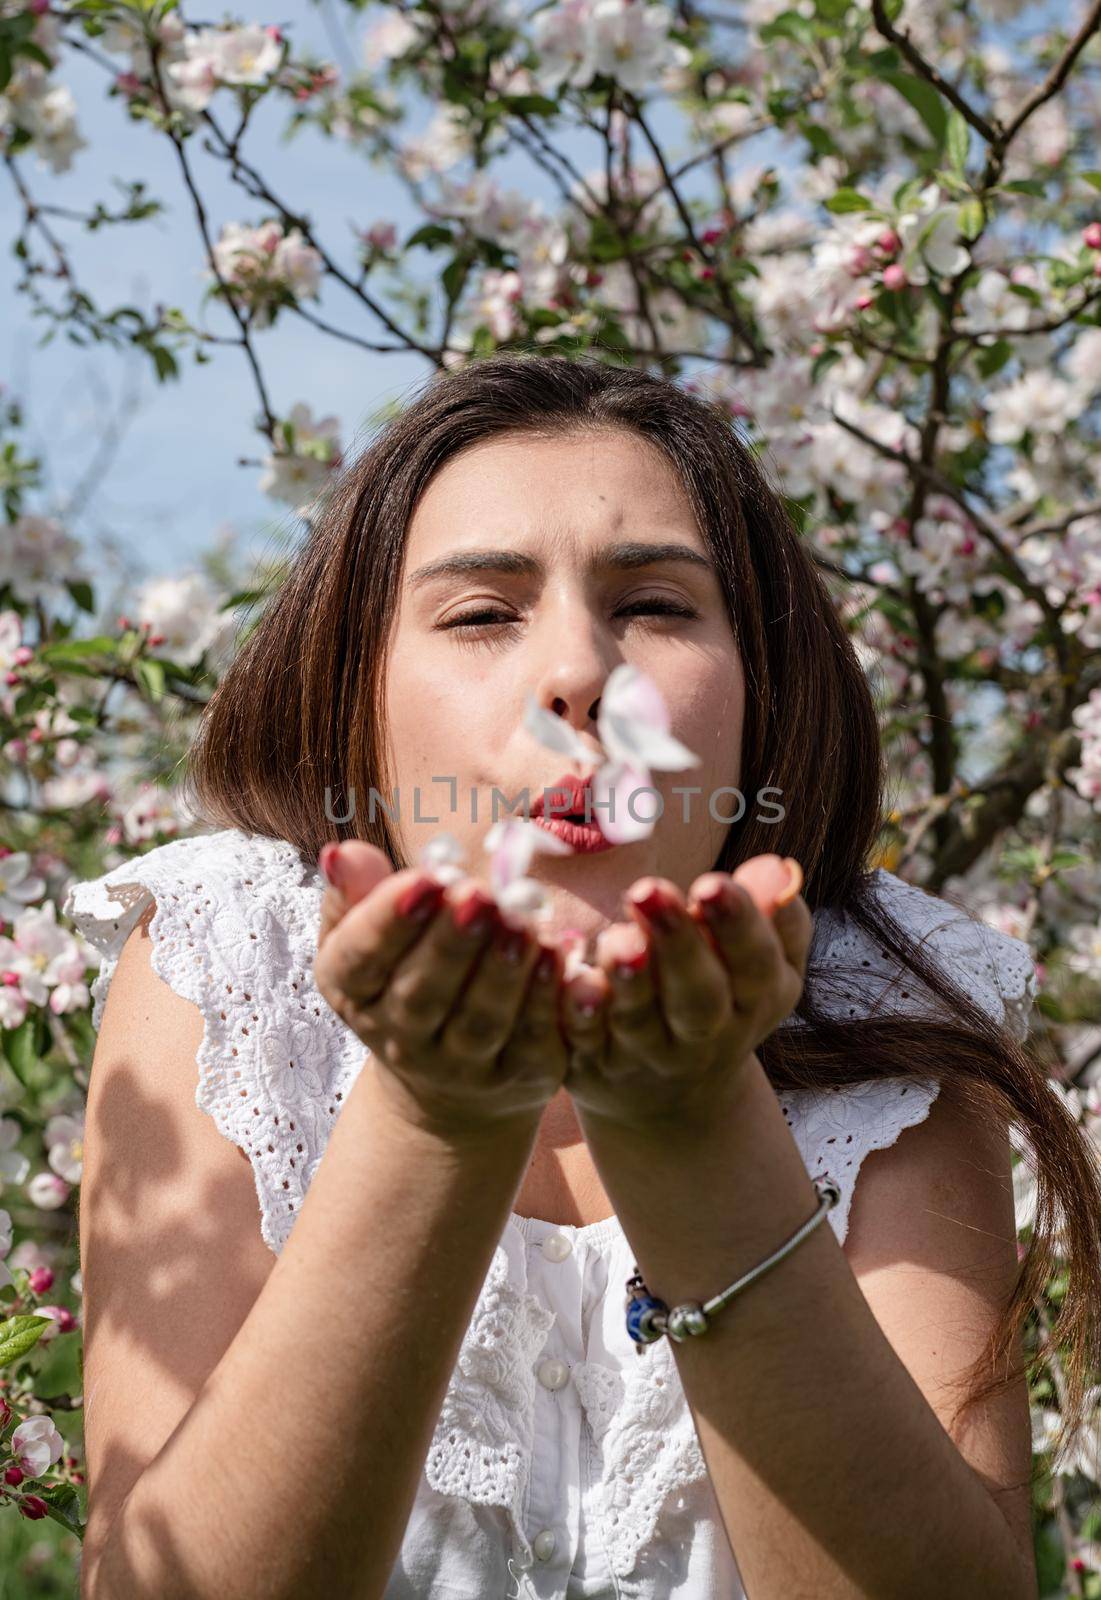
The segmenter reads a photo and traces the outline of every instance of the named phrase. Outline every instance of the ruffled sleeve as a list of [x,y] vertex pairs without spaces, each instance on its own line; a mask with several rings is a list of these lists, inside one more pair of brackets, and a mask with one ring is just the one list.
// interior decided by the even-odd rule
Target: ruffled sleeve
[[[1027,1037],[1038,981],[1029,945],[881,868],[873,874],[873,891],[886,909],[922,943],[923,951],[1018,1041]],[[844,1242],[857,1175],[867,1153],[892,1146],[904,1129],[924,1120],[939,1090],[938,1079],[901,1077],[866,1081],[836,1089],[790,1091],[777,1096],[811,1177],[832,1176],[841,1188],[841,1200],[828,1215],[839,1241]],[[828,908],[817,913],[810,957],[816,1002],[825,1013],[840,1020],[872,1014],[946,1016],[941,1000],[848,916]],[[787,1025],[800,1025],[803,1020],[792,1015]]]
[[288,1236],[342,1103],[368,1052],[319,994],[312,978],[321,891],[319,876],[289,842],[228,830],[175,840],[122,862],[99,877],[70,884],[61,909],[100,956],[100,968],[91,986],[93,1027],[98,1031],[109,986],[125,941],[152,900],[156,908],[149,925],[152,969],[179,995],[197,1006],[205,1026],[197,1057],[196,1103],[248,1157],[254,1171],[264,1240],[277,1254]]
[[[1027,942],[1002,932],[964,910],[881,868],[871,875],[876,899],[922,943],[923,951],[997,1023],[1004,1026],[1019,1041],[1027,1037],[1038,981],[1033,957]],[[868,1013],[945,1015],[942,1002],[850,917],[832,907],[817,911],[810,961],[816,980],[815,997],[824,1011],[840,1019]]]

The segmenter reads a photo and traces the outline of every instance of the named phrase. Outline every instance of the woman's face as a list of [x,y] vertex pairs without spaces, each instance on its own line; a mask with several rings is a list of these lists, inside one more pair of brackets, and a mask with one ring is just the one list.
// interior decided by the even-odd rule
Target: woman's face
[[[666,804],[650,836],[597,853],[533,856],[528,875],[549,888],[553,905],[547,932],[576,928],[590,936],[624,915],[620,895],[644,874],[668,878],[684,890],[715,862],[728,824],[712,816],[707,797],[739,782],[744,703],[744,678],[718,581],[683,488],[660,452],[627,432],[543,440],[516,434],[471,446],[439,470],[417,506],[408,533],[398,612],[388,651],[385,688],[389,770],[384,799],[400,790],[400,823],[394,824],[409,865],[432,836],[446,829],[464,845],[466,873],[488,885],[488,861],[481,844],[493,820],[493,788],[501,790],[497,816],[532,803],[567,772],[585,778],[602,759],[596,720],[604,683],[617,664],[629,663],[655,680],[670,711],[672,733],[701,759],[699,767],[650,775]],[[584,767],[542,745],[523,726],[527,696],[574,728],[593,756]],[[678,545],[688,556],[640,560],[639,546]],[[437,562],[478,552],[478,567],[432,572]],[[737,798],[726,792],[714,801],[720,819],[737,813]],[[635,810],[649,817],[656,802],[643,794]],[[674,786],[698,787],[689,797],[673,793]]]

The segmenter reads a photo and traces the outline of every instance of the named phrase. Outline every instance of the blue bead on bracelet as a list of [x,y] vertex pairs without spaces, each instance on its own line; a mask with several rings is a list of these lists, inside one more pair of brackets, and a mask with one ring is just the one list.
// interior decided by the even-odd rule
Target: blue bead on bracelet
[[677,1342],[706,1333],[710,1324],[710,1319],[738,1293],[794,1249],[821,1221],[840,1198],[840,1187],[831,1177],[813,1180],[820,1204],[814,1214],[778,1249],[744,1274],[719,1295],[705,1303],[689,1301],[670,1309],[664,1301],[650,1294],[635,1262],[633,1275],[626,1281],[626,1330],[635,1345],[636,1354],[641,1354],[646,1346],[666,1335]]

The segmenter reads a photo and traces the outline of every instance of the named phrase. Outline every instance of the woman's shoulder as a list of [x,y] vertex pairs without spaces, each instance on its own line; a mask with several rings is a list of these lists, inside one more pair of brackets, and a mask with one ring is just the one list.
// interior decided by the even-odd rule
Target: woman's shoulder
[[[874,903],[898,921],[922,947],[922,953],[965,990],[996,1023],[1006,1026],[1016,1039],[1025,1038],[1038,983],[1034,958],[1026,941],[997,928],[963,906],[929,892],[882,867],[870,874],[869,885]],[[816,999],[825,1012],[842,1020],[875,1007],[878,1014],[928,1013],[940,1011],[940,1002],[881,942],[841,908],[827,907],[815,912],[815,929],[810,955],[810,970],[817,980]]]

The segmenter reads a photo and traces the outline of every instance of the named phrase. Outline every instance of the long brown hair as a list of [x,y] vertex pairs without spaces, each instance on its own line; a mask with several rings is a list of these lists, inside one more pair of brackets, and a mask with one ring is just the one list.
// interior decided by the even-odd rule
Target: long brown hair
[[204,708],[183,784],[191,806],[208,823],[291,841],[311,862],[329,838],[366,838],[405,866],[384,808],[354,807],[346,824],[348,791],[384,793],[382,708],[386,649],[397,607],[407,530],[419,498],[443,463],[477,441],[519,431],[542,436],[629,429],[662,452],[682,479],[718,573],[746,681],[741,789],[749,796],[766,787],[814,801],[790,806],[779,823],[747,814],[729,827],[715,867],[725,871],[764,851],[793,856],[803,865],[808,906],[840,908],[945,1004],[925,1017],[858,1016],[839,1022],[820,1012],[813,958],[797,1013],[809,1027],[778,1029],[756,1052],[777,1090],[846,1085],[882,1076],[936,1078],[973,1106],[1023,1131],[1037,1178],[1037,1214],[1017,1277],[987,1351],[966,1376],[969,1389],[956,1414],[1021,1377],[1022,1329],[1063,1256],[1067,1284],[1050,1342],[1066,1348],[1062,1443],[1081,1422],[1091,1375],[1101,1369],[1101,1164],[1089,1139],[1051,1086],[1047,1065],[959,989],[874,898],[870,869],[883,821],[885,762],[873,699],[849,633],[786,507],[721,407],[662,378],[591,356],[577,359],[522,352],[494,355],[431,376],[411,402],[342,473],[290,569]]

